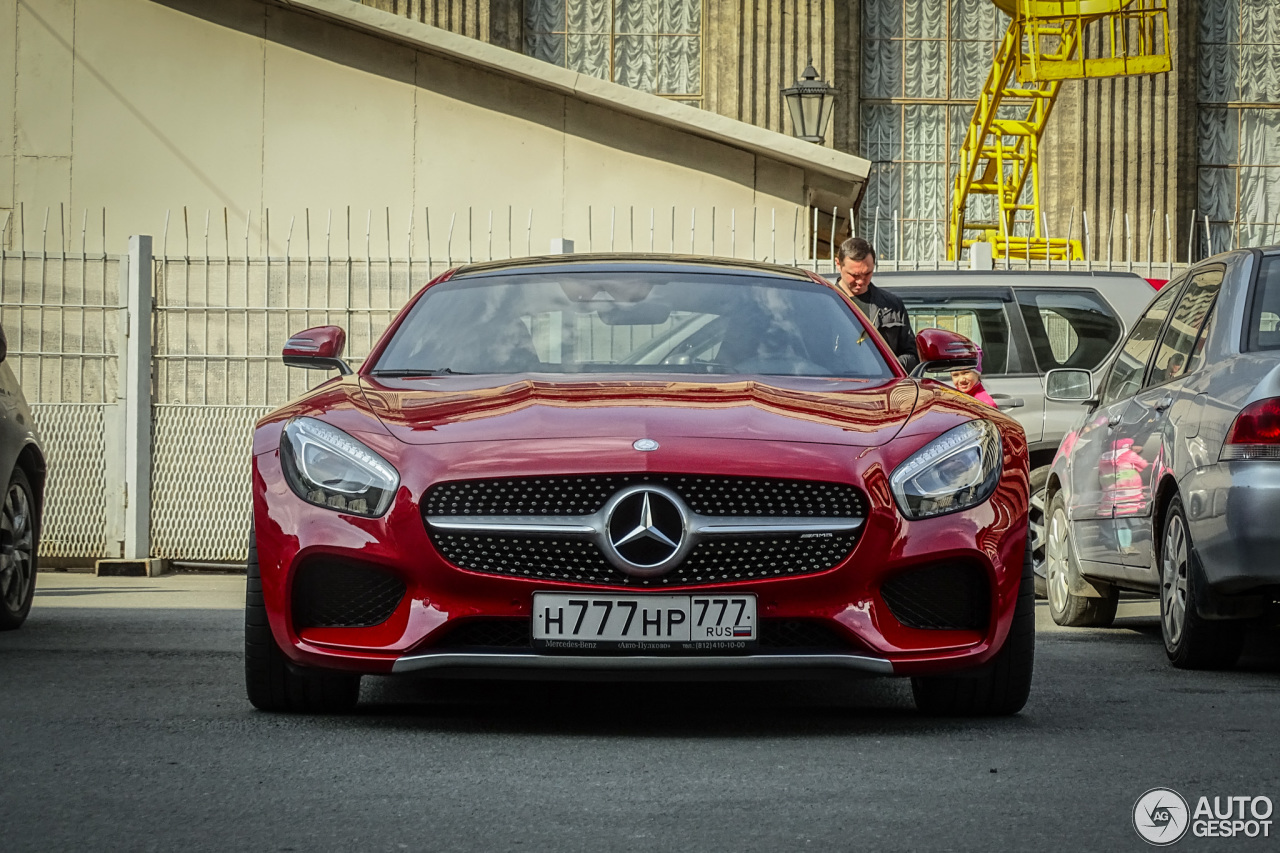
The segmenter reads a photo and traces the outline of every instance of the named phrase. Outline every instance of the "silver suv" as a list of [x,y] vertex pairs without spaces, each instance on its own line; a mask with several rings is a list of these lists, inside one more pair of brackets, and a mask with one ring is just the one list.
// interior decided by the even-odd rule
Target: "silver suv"
[[1033,497],[1030,518],[1037,592],[1044,594],[1045,519],[1045,489],[1051,463],[1063,437],[1076,425],[1083,409],[1080,403],[1047,401],[1044,391],[1044,375],[1051,369],[1074,368],[1091,371],[1096,385],[1109,358],[1157,292],[1147,280],[1132,273],[931,270],[925,272],[877,272],[874,282],[904,300],[916,333],[925,328],[938,327],[960,332],[983,348],[983,385],[1001,408],[1019,421],[1028,436]]

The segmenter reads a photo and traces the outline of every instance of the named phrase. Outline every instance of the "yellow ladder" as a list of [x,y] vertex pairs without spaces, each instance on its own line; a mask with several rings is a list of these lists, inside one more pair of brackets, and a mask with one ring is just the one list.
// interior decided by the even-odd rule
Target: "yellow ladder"
[[[1012,18],[992,65],[959,154],[959,166],[950,214],[948,257],[955,260],[963,248],[980,241],[992,242],[995,257],[1024,257],[1034,260],[1082,259],[1081,241],[1049,236],[1044,233],[1038,163],[1039,146],[1062,80],[1160,73],[1170,70],[1167,0],[991,0]],[[966,216],[969,198],[978,194],[997,197],[996,220],[969,220]],[[1030,213],[1032,236],[1012,235],[1019,211]],[[1104,29],[1097,54],[1092,56],[1080,43],[1093,33],[1089,28]],[[1032,185],[1028,204],[1020,202],[1029,179]]]

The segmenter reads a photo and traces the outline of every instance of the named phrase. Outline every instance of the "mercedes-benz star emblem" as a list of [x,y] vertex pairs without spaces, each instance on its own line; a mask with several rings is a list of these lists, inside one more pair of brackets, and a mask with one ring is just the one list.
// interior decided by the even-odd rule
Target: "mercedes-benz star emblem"
[[653,451],[659,448],[658,442],[652,439],[646,438],[636,440],[633,444],[633,448],[639,451]]
[[610,562],[625,573],[638,577],[653,577],[666,573],[682,559],[689,547],[688,522],[689,512],[678,496],[665,488],[654,486],[633,486],[616,493],[606,505],[605,553]]

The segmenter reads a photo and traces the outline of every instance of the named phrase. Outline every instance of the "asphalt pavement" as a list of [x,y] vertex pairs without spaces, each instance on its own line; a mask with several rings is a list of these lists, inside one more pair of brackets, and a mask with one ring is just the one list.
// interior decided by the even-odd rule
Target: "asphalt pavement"
[[[42,572],[32,616],[21,630],[0,634],[0,850],[433,851],[1149,850],[1134,828],[1134,803],[1151,788],[1170,787],[1189,803],[1261,810],[1261,796],[1280,804],[1280,642],[1272,631],[1255,634],[1239,667],[1222,673],[1176,672],[1164,659],[1154,601],[1126,601],[1110,630],[1059,629],[1039,603],[1035,684],[1026,710],[1008,719],[938,720],[916,714],[907,682],[616,685],[447,682],[366,677],[359,713],[341,718],[258,713],[245,700],[241,668],[243,576],[182,574],[136,579]],[[1171,850],[1275,850],[1279,813],[1264,837],[1209,838],[1187,833]]]

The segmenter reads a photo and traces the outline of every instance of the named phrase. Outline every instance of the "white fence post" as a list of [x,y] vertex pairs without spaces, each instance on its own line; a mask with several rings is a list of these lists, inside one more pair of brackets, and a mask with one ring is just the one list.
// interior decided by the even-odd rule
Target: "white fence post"
[[152,424],[152,344],[151,339],[153,262],[151,236],[130,236],[125,269],[121,273],[122,288],[127,292],[127,342],[125,354],[125,373],[124,392],[126,407],[125,432],[125,476],[126,492],[124,554],[125,560],[147,560],[150,555]]

